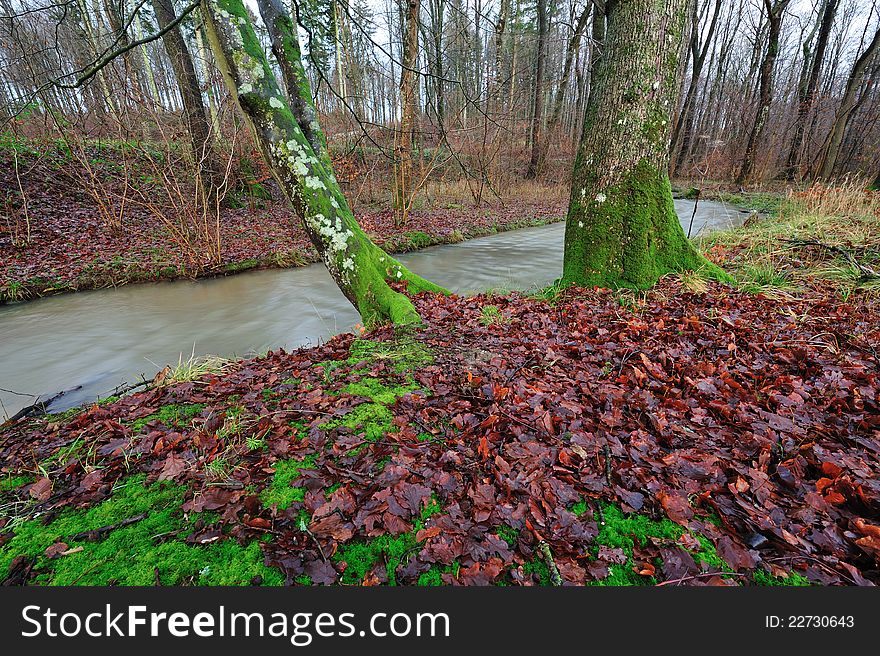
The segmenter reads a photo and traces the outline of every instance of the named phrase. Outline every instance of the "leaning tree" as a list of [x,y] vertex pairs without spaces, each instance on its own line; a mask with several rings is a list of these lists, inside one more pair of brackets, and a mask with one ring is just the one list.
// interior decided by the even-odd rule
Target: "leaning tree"
[[607,28],[602,55],[593,73],[579,148],[575,159],[569,208],[566,221],[563,283],[589,286],[647,288],[668,272],[699,269],[719,278],[726,274],[703,258],[684,234],[675,211],[668,174],[671,113],[677,105],[680,83],[680,57],[687,33],[689,0],[617,0],[607,3]]
[[420,317],[408,298],[391,287],[393,283],[404,283],[410,293],[445,290],[414,274],[372,242],[359,226],[335,176],[302,62],[296,24],[280,0],[258,0],[258,6],[271,38],[273,55],[283,76],[286,93],[282,91],[254,29],[252,19],[242,0],[202,0],[201,6],[212,50],[229,89],[250,124],[257,144],[274,177],[299,216],[306,231],[339,288],[356,308],[367,326],[388,321],[398,324],[417,323]]

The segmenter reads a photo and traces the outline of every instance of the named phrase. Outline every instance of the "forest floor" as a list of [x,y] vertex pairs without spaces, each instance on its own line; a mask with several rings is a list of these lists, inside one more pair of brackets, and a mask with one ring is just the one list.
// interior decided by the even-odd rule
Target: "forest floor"
[[[295,215],[270,181],[241,183],[253,192],[229,194],[228,200],[239,207],[225,207],[205,217],[191,211],[192,193],[185,184],[169,179],[167,170],[144,158],[125,159],[118,145],[93,146],[76,156],[62,146],[33,152],[18,144],[18,152],[0,142],[0,189],[8,190],[6,201],[0,201],[0,303],[26,300],[54,294],[144,282],[226,275],[253,269],[298,266],[317,261],[317,254]],[[547,194],[533,187],[528,196],[486,202],[479,208],[456,196],[411,210],[405,225],[396,225],[392,210],[366,209],[356,211],[358,221],[371,238],[393,254],[529,226],[540,225],[563,219],[566,206],[556,188]]]
[[[880,297],[868,270],[877,265],[877,197],[806,196],[776,216],[705,244],[708,254],[736,274],[738,285],[714,283],[690,274],[666,277],[650,292],[550,288],[538,295],[418,296],[414,300],[425,324],[415,329],[339,335],[322,346],[225,364],[215,374],[191,368],[162,372],[151,389],[54,416],[25,418],[0,427],[0,575],[9,584],[127,584],[712,585],[876,585],[880,578]],[[807,235],[822,243],[834,239],[841,253],[808,243]]]

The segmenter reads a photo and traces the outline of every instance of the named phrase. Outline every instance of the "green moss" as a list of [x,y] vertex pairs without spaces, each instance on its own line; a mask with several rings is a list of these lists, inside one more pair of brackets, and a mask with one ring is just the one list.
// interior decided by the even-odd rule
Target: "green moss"
[[395,371],[402,372],[414,369],[433,362],[433,355],[428,348],[414,338],[405,333],[384,341],[375,341],[364,339],[357,339],[350,345],[350,357],[346,360],[350,364],[356,364],[364,360],[372,362],[379,361],[387,362],[393,365]]
[[730,280],[729,276],[702,256],[684,234],[675,211],[668,176],[643,160],[622,181],[590,197],[581,195],[581,189],[595,189],[598,174],[594,171],[583,171],[575,178],[566,225],[564,265],[562,283],[589,286],[644,289],[653,286],[664,274],[686,270],[696,270],[723,280]]
[[271,484],[260,495],[262,502],[267,506],[275,505],[279,510],[284,510],[294,503],[303,501],[305,497],[305,490],[300,487],[291,487],[291,482],[299,478],[301,470],[314,467],[317,455],[313,454],[302,459],[290,459],[277,461],[274,466],[275,471]]
[[441,512],[442,510],[436,498],[432,497],[423,507],[419,516],[414,523],[414,531],[396,536],[384,535],[365,541],[352,542],[342,546],[333,559],[338,562],[345,562],[345,568],[340,582],[347,585],[357,585],[361,583],[368,572],[372,571],[379,563],[384,562],[389,585],[397,585],[396,570],[415,550],[420,543],[416,540],[416,533],[423,528],[428,518]]
[[522,567],[523,573],[527,576],[537,576],[539,581],[539,585],[544,586],[551,586],[550,572],[546,563],[538,557],[523,564]]
[[457,560],[449,565],[440,565],[436,564],[432,565],[428,571],[420,575],[417,581],[417,585],[423,587],[438,587],[444,585],[443,574],[450,574],[454,577],[458,576],[460,569],[460,564]]
[[135,432],[141,431],[149,423],[153,421],[157,421],[171,428],[178,428],[188,423],[193,418],[200,414],[206,408],[206,404],[197,403],[193,404],[168,404],[161,407],[157,412],[134,421],[130,425]]
[[16,489],[33,481],[35,476],[27,474],[29,475],[22,475],[16,476],[8,475],[0,479],[0,492],[7,492]]
[[[89,509],[67,509],[47,525],[36,519],[22,523],[15,529],[13,538],[0,548],[0,573],[5,573],[15,556],[23,555],[35,558],[36,583],[54,585],[154,585],[157,576],[162,585],[247,585],[258,575],[265,584],[281,585],[283,581],[282,573],[264,565],[262,552],[257,542],[243,546],[231,539],[224,539],[209,545],[189,545],[183,541],[195,518],[185,518],[181,509],[186,488],[165,482],[144,486],[144,476],[135,476],[120,484],[109,499]],[[116,524],[146,512],[145,519],[112,530],[99,542],[76,541],[71,539],[76,534]],[[45,549],[59,541],[65,542],[70,550],[83,549],[54,559],[45,558]]]
[[804,587],[812,585],[806,577],[795,572],[789,573],[787,577],[776,577],[763,570],[759,569],[753,573],[753,580],[756,585],[763,586],[781,586]]
[[[667,518],[656,520],[642,514],[625,514],[619,507],[612,504],[602,504],[602,516],[605,524],[599,523],[599,532],[589,554],[591,558],[597,558],[600,547],[621,549],[627,557],[627,563],[609,565],[609,575],[604,579],[590,583],[599,586],[632,586],[656,584],[656,578],[649,576],[642,576],[635,572],[634,547],[655,543],[676,544],[687,530]],[[690,533],[699,542],[700,548],[689,552],[697,564],[723,572],[731,572],[730,567],[719,557],[715,548],[709,540],[701,535]],[[589,511],[589,505],[585,499],[572,506],[571,511],[581,517]],[[654,563],[659,566],[663,564],[659,559]],[[598,512],[594,518],[599,522]]]
[[254,258],[250,258],[237,262],[228,263],[225,268],[227,272],[238,272],[260,267],[260,260]]
[[361,396],[369,398],[377,403],[387,405],[391,405],[400,397],[412,391],[418,387],[414,384],[388,386],[382,383],[379,379],[371,377],[363,377],[359,381],[350,383],[342,389],[343,392],[354,396]]
[[341,389],[343,393],[370,398],[371,402],[360,404],[351,409],[342,417],[322,424],[321,429],[328,430],[341,426],[349,428],[356,432],[362,433],[366,441],[371,442],[381,440],[385,434],[394,430],[393,424],[394,414],[386,407],[394,403],[396,399],[417,388],[414,382],[404,385],[386,385],[374,377],[364,377],[359,381],[350,383]]
[[422,249],[442,242],[442,238],[433,236],[422,231],[411,231],[397,235],[393,235],[384,241],[383,248],[389,252],[399,253]]
[[507,543],[510,548],[516,547],[519,537],[519,531],[513,527],[505,524],[496,527],[496,535]]

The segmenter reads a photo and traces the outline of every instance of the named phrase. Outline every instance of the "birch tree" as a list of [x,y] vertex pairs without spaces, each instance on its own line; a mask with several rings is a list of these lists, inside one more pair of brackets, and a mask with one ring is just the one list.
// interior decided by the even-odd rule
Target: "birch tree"
[[289,96],[283,94],[253,27],[253,22],[242,0],[201,0],[210,45],[228,87],[250,125],[262,155],[279,185],[301,219],[304,228],[340,290],[359,312],[366,327],[391,320],[395,324],[419,323],[419,316],[409,298],[390,287],[395,282],[405,284],[410,292],[445,290],[414,274],[372,242],[358,225],[335,177],[301,57],[296,25],[279,0],[259,0],[258,4],[273,36],[273,51],[281,56],[290,79],[287,85]]

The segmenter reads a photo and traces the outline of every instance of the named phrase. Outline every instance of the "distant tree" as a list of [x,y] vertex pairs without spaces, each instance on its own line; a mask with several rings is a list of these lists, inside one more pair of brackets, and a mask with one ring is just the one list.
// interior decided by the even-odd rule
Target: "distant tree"
[[874,80],[865,80],[865,72],[873,58],[880,53],[880,25],[878,25],[872,40],[855,61],[849,75],[843,97],[831,128],[822,147],[818,167],[818,178],[828,179],[833,176],[842,145],[844,134],[856,108],[859,89],[868,82],[868,86],[873,86]]
[[544,96],[545,73],[547,54],[547,44],[549,28],[549,16],[547,0],[537,0],[536,7],[538,31],[534,86],[534,98],[532,112],[531,135],[531,154],[525,178],[536,178],[539,172],[543,155],[543,146],[542,131]]
[[754,167],[756,150],[766,124],[773,98],[773,84],[774,68],[779,52],[780,37],[784,13],[791,0],[763,0],[767,18],[768,29],[767,44],[760,66],[760,82],[758,106],[755,120],[749,135],[741,167],[736,179],[739,184],[745,183],[751,175]]
[[421,4],[419,0],[404,0],[404,6],[401,11],[402,51],[400,87],[400,127],[395,150],[397,163],[395,179],[394,204],[397,215],[396,222],[399,226],[406,222],[407,211],[414,183],[413,176],[412,148],[417,109],[418,81],[418,28]]
[[[202,178],[206,191],[213,192],[219,182],[220,170],[218,157],[214,151],[211,136],[211,126],[202,95],[201,85],[196,72],[192,57],[182,31],[179,25],[165,32],[162,39],[172,67],[183,102],[183,107],[186,123],[189,131],[193,156],[201,166]],[[172,0],[151,0],[160,28],[165,29],[175,21],[177,17]]]
[[619,0],[608,3],[607,24],[603,52],[593,73],[580,144],[575,161],[570,202],[566,222],[564,261],[562,282],[588,286],[648,288],[667,272],[700,269],[721,277],[725,274],[705,260],[685,236],[676,214],[667,173],[671,113],[677,102],[681,81],[679,63],[688,24],[689,0]]
[[801,154],[806,133],[806,122],[815,101],[816,92],[828,42],[839,0],[824,0],[819,15],[818,35],[815,49],[811,54],[806,44],[804,48],[806,77],[800,86],[798,96],[798,110],[793,128],[794,135],[788,154],[785,174],[789,180],[798,177]]

